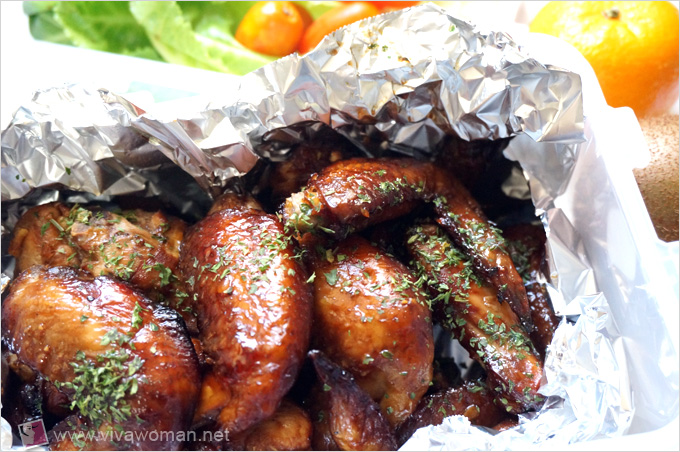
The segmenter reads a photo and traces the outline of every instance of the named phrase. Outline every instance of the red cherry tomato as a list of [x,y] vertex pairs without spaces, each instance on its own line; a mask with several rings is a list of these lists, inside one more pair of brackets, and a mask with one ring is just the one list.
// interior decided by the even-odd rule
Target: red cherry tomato
[[302,54],[306,53],[313,49],[326,35],[344,26],[363,19],[379,14],[378,8],[372,4],[367,2],[351,2],[328,11],[317,18],[305,32],[299,46],[299,52]]
[[371,1],[368,3],[371,3],[377,7],[381,12],[393,11],[402,9],[414,6],[420,3],[419,1]]
[[254,51],[268,55],[280,57],[285,56],[295,51],[304,32],[305,24],[297,6],[287,1],[261,1],[251,7],[241,21],[235,35],[236,39],[244,46]]

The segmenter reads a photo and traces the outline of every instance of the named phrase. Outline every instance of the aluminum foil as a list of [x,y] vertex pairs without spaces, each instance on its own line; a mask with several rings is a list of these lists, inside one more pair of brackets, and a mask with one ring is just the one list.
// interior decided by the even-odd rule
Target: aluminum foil
[[[150,117],[123,98],[105,90],[55,89],[38,93],[30,106],[22,108],[2,136],[3,156],[3,175],[3,199],[15,199],[25,194],[31,185],[39,187],[56,183],[71,184],[84,191],[113,194],[141,189],[145,180],[129,167],[123,168],[110,157],[126,148],[128,157],[147,155],[125,142],[136,142],[136,129],[158,140],[163,146],[147,145],[151,160],[160,151],[194,177],[204,189],[216,193],[234,177],[246,174],[258,161],[258,156],[280,158],[300,135],[280,130],[311,121],[327,123],[371,155],[379,155],[390,149],[409,154],[429,155],[438,149],[444,135],[452,134],[466,140],[505,138],[523,132],[538,141],[566,141],[579,139],[583,125],[580,81],[578,75],[555,68],[548,68],[522,54],[510,37],[502,33],[479,33],[473,26],[452,17],[433,5],[378,16],[339,30],[306,57],[291,55],[244,76],[235,97],[237,101],[229,105],[210,105],[206,110],[164,120]],[[48,134],[25,128],[38,127],[34,124],[50,123]],[[65,118],[65,123],[49,120],[50,114]],[[31,154],[30,164],[22,157]]]
[[[380,16],[338,30],[306,56],[291,55],[243,77],[230,105],[209,105],[202,111],[188,111],[180,117],[152,116],[110,91],[73,85],[38,91],[31,102],[20,108],[8,128],[2,132],[2,200],[3,239],[22,210],[51,196],[55,189],[85,193],[85,201],[126,194],[160,197],[166,205],[198,217],[209,199],[198,194],[198,187],[211,196],[256,171],[259,164],[285,159],[287,151],[322,123],[340,132],[371,157],[393,152],[424,158],[441,151],[442,137],[451,134],[465,140],[484,140],[514,137],[504,154],[520,163],[525,181],[516,171],[503,187],[504,192],[526,199],[528,183],[533,204],[547,231],[550,274],[545,279],[558,313],[566,316],[556,334],[546,360],[546,378],[542,391],[549,399],[542,411],[522,416],[520,426],[495,435],[454,416],[441,425],[420,430],[404,447],[408,449],[523,449],[542,442],[562,444],[624,434],[630,426],[636,404],[631,381],[631,355],[636,361],[636,338],[616,328],[621,309],[610,307],[603,291],[616,295],[627,290],[626,280],[611,290],[607,264],[591,262],[591,245],[578,219],[582,216],[573,193],[580,163],[593,152],[584,130],[580,78],[577,74],[530,59],[505,33],[483,32],[430,4]],[[663,382],[669,394],[677,394],[677,365],[673,374],[673,350],[665,350],[645,360],[652,368],[637,372],[640,382]],[[677,415],[677,397],[663,408],[665,417]],[[654,362],[665,363],[663,379],[654,373]],[[667,337],[658,331],[655,342],[667,345]],[[10,276],[10,267],[3,258],[3,274]]]

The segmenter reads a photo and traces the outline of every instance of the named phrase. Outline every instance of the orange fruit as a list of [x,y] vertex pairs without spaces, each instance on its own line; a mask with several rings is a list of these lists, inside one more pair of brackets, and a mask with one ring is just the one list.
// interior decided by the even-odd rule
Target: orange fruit
[[554,1],[547,4],[537,15],[530,25],[530,31],[552,35],[567,41],[581,52],[594,69],[608,104],[614,107],[630,106],[638,117],[665,113],[677,101],[678,89],[679,38],[679,10],[668,1],[604,1],[600,2]]
[[241,21],[235,33],[236,40],[249,49],[267,55],[279,57],[285,56],[295,51],[306,27],[305,21],[310,22],[312,16],[304,15],[305,11],[301,8],[289,1],[261,1],[255,3],[248,11]]

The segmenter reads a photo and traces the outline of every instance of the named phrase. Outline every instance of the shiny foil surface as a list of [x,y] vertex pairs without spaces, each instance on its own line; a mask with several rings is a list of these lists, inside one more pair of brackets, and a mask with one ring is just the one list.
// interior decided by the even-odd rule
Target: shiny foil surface
[[[2,190],[3,250],[17,217],[31,205],[54,200],[108,202],[123,194],[157,197],[187,215],[198,217],[213,196],[256,172],[260,162],[285,160],[288,149],[308,136],[322,122],[345,136],[369,156],[383,155],[389,150],[424,159],[439,151],[443,136],[453,135],[465,140],[490,140],[513,137],[504,154],[522,165],[502,187],[505,193],[524,200],[530,197],[547,232],[549,269],[546,282],[557,313],[565,316],[549,349],[542,391],[548,401],[541,411],[520,416],[520,426],[500,433],[470,426],[464,418],[449,417],[444,424],[419,430],[404,446],[404,450],[525,449],[543,443],[557,445],[625,434],[636,410],[633,382],[661,384],[670,396],[661,409],[663,419],[677,416],[677,354],[668,345],[667,330],[652,331],[653,343],[663,345],[656,354],[638,352],[649,344],[628,331],[641,325],[619,325],[623,315],[654,311],[659,296],[641,288],[643,300],[635,305],[618,299],[636,291],[646,282],[636,275],[610,275],[612,264],[593,251],[608,240],[590,231],[588,206],[579,206],[579,183],[597,183],[588,172],[599,160],[589,120],[583,117],[581,79],[577,74],[532,60],[505,33],[483,32],[430,4],[367,19],[334,32],[307,56],[287,56],[245,76],[229,104],[214,102],[201,111],[187,111],[180,117],[150,116],[119,94],[77,85],[38,90],[32,100],[18,110],[12,122],[2,133]],[[616,194],[607,193],[607,169],[603,166],[602,186],[591,187],[589,203],[606,207],[616,205]],[[3,255],[3,292],[13,273],[12,261]],[[635,239],[622,244],[637,259]],[[633,360],[646,367],[631,377]],[[640,323],[659,321],[658,311]]]

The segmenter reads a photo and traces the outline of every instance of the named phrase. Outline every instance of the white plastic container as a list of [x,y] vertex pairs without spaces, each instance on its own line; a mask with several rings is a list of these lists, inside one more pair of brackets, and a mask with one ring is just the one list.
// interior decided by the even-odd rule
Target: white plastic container
[[[629,348],[625,340],[622,344],[629,356],[628,364],[636,411],[628,434],[624,437],[570,445],[573,450],[678,450],[679,439],[677,408],[678,380],[679,293],[678,284],[678,242],[666,243],[658,239],[632,172],[633,168],[642,168],[649,163],[649,151],[638,122],[632,110],[628,108],[615,109],[607,106],[592,68],[577,50],[555,37],[529,33],[521,42],[530,55],[543,63],[553,64],[580,74],[583,82],[584,114],[586,118],[586,143],[581,145],[579,162],[572,178],[575,183],[566,190],[574,210],[567,213],[572,224],[585,240],[585,252],[595,267],[608,270],[595,273],[597,284],[605,294],[612,308],[617,326],[624,336],[635,337],[638,342],[635,348]],[[674,350],[658,350],[658,342],[663,336],[670,337]],[[675,405],[675,416],[660,412],[656,404],[673,405]],[[665,362],[660,368],[656,356],[666,353]],[[663,391],[670,383],[675,389],[675,396]]]

